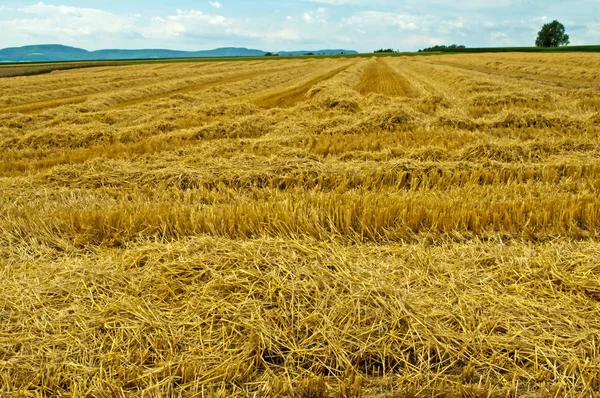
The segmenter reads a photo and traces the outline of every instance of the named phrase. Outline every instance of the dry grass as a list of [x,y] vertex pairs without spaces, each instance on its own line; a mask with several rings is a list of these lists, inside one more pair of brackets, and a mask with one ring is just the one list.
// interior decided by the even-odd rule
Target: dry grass
[[0,397],[148,396],[437,397],[597,397],[600,390],[600,163],[600,95],[595,87],[600,60],[596,54],[490,54],[378,59],[332,59],[103,67],[0,80]]
[[391,96],[418,96],[418,91],[413,88],[408,80],[403,76],[397,73],[390,68],[383,59],[378,58],[374,58],[362,76],[360,81],[356,87],[356,90],[363,94],[376,93]]

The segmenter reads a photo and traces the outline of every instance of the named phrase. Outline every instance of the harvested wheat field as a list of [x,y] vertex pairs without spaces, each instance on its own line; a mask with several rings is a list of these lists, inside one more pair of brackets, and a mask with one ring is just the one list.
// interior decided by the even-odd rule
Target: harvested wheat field
[[278,397],[594,397],[600,386],[600,54],[507,54],[472,55],[190,63],[90,68],[0,80],[0,397]]

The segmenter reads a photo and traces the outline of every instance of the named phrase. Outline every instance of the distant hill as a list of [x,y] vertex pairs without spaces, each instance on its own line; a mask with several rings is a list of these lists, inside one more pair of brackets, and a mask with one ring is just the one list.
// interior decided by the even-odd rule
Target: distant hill
[[82,49],[59,45],[33,45],[31,46],[8,48],[0,50],[0,61],[9,62],[20,62],[51,61],[74,60],[86,60],[90,59],[90,52]]
[[[110,49],[93,51],[61,45],[34,45],[29,46],[0,49],[0,62],[44,62],[67,61],[114,60],[146,59],[161,58],[185,58],[218,57],[263,56],[268,52],[255,49],[228,47],[202,51],[181,51],[161,49],[152,49],[132,50]],[[356,54],[356,51],[348,50],[316,50],[312,51],[282,51],[277,53],[281,55],[301,55],[309,53],[316,54]]]
[[324,50],[312,50],[290,51],[280,51],[277,53],[281,56],[293,56],[311,54],[325,55],[348,54],[358,54],[355,50],[333,49],[326,49]]

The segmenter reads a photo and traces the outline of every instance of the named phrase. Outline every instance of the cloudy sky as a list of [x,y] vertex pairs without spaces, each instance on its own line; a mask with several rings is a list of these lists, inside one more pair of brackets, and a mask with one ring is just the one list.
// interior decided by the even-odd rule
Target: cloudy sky
[[94,50],[104,48],[165,48],[187,50],[197,50],[228,46],[259,48],[267,51],[342,48],[367,52],[383,47],[404,50],[414,50],[436,44],[464,44],[468,46],[510,46],[533,45],[537,32],[545,22],[558,18],[565,26],[573,44],[600,44],[600,0],[594,0],[372,0],[225,0],[203,1],[179,0],[166,1],[150,0],[50,0],[43,2],[0,0],[0,48],[33,44],[63,44]]

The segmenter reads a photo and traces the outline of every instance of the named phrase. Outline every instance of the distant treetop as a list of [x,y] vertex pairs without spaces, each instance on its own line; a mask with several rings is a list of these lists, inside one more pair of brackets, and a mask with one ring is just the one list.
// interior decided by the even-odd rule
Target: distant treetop
[[565,34],[565,28],[563,24],[556,20],[552,21],[552,22],[545,24],[539,32],[535,44],[538,47],[558,47],[562,45],[567,45],[570,43],[569,39],[569,35]]
[[394,53],[398,52],[398,51],[391,48],[386,49],[380,48],[382,49],[376,50],[375,49],[374,53]]
[[467,48],[463,45],[459,45],[453,44],[448,46],[446,45],[438,45],[420,50],[418,51],[421,52],[433,52],[442,51],[442,52],[446,51],[459,50]]

